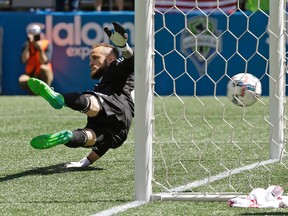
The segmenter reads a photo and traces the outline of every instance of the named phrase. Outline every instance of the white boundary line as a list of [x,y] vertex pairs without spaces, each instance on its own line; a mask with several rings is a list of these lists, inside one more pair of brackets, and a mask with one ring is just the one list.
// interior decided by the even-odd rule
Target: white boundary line
[[149,202],[143,201],[135,201],[133,202],[132,202],[119,206],[114,207],[92,215],[90,216],[111,216],[111,215],[126,211],[127,210],[131,208],[134,208],[145,204]]
[[208,177],[201,180],[195,181],[189,184],[171,189],[172,192],[180,192],[188,190],[188,189],[197,187],[222,179],[227,177],[230,175],[238,174],[238,173],[256,168],[256,167],[272,163],[278,162],[280,160],[278,159],[272,159],[264,161],[263,161],[252,164],[242,167],[226,171],[219,174],[215,176]]
[[[172,192],[179,192],[184,191],[188,189],[197,187],[205,185],[205,184],[213,182],[227,177],[230,175],[232,175],[240,173],[244,171],[253,169],[263,165],[274,163],[280,161],[277,159],[272,159],[264,161],[263,161],[252,164],[242,167],[223,172],[217,175],[207,178],[205,178],[201,180],[195,181],[189,184],[171,189]],[[92,215],[90,216],[111,216],[118,213],[123,212],[131,208],[134,208],[145,204],[149,202],[143,201],[134,201],[123,205],[117,206]]]

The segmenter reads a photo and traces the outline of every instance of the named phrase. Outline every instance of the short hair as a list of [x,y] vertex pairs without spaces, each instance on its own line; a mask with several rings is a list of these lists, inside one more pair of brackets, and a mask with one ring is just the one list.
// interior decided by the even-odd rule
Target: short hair
[[112,54],[117,58],[121,57],[120,56],[120,53],[118,49],[117,48],[117,47],[111,45],[106,43],[98,43],[92,46],[92,50],[95,48],[102,46],[104,47],[111,48],[112,48],[111,52],[108,54]]

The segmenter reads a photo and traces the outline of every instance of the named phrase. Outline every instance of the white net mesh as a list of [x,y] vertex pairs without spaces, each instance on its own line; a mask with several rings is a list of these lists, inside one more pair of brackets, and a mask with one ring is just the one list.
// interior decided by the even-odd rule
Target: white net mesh
[[[256,4],[257,11],[247,11],[241,1],[167,1],[156,0],[155,17],[155,78],[153,164],[153,192],[207,194],[246,193],[257,187],[265,188],[271,184],[286,184],[285,179],[278,176],[283,172],[287,172],[285,161],[270,160],[270,118],[269,81],[271,77],[269,73],[269,61],[274,56],[269,56],[269,31],[268,27],[269,15],[264,5]],[[226,96],[227,82],[238,73],[250,73],[257,77],[262,85],[262,95],[252,106],[236,106]],[[208,2],[217,4],[207,6]],[[249,10],[254,10],[251,4]],[[275,47],[275,52],[280,52]]]

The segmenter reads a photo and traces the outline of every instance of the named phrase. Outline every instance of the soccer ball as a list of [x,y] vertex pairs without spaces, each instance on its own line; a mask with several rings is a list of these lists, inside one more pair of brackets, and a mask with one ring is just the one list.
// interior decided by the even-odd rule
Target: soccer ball
[[232,77],[229,81],[227,85],[227,95],[230,101],[232,101],[235,105],[242,106],[249,106],[256,102],[258,98],[260,98],[262,91],[262,87],[261,83],[259,79],[253,75],[248,73],[239,73]]

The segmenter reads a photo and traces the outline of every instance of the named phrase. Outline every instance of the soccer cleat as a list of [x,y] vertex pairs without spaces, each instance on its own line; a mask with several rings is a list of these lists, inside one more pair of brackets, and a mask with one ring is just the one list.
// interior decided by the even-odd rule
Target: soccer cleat
[[64,144],[65,144],[70,141],[71,138],[72,140],[73,134],[71,131],[67,130],[63,130],[63,131],[55,133],[56,134],[44,134],[33,138],[30,143],[33,148],[40,149],[46,149],[51,148],[57,145]]
[[60,109],[65,105],[64,98],[61,94],[56,92],[51,88],[44,82],[38,79],[34,78],[30,78],[28,81],[28,85],[31,90],[37,95],[41,96],[42,97],[47,101],[49,102],[52,107],[56,109]]

